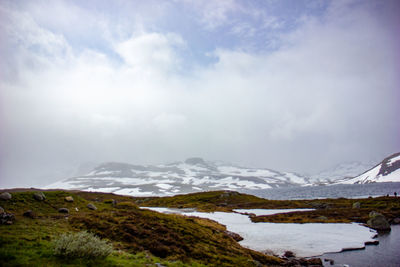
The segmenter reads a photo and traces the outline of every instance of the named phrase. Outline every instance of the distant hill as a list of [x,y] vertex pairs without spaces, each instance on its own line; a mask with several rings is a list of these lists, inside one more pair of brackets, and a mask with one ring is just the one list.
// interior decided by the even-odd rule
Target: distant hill
[[279,187],[302,185],[309,184],[310,180],[308,178],[298,174],[287,172],[283,172],[267,169],[246,168],[224,163],[219,163],[205,160],[201,158],[190,158],[182,162],[177,162],[168,164],[152,165],[136,165],[124,163],[112,162],[101,164],[85,175],[69,178],[45,187],[48,188],[73,189],[91,191],[112,192],[117,194],[141,196],[168,195],[205,191],[220,190],[228,189],[233,190],[263,189]]

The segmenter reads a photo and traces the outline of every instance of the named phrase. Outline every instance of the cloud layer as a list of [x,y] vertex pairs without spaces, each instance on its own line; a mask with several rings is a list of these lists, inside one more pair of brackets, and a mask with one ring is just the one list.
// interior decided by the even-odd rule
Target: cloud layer
[[11,1],[0,4],[0,52],[3,59],[0,64],[1,187],[43,185],[74,173],[75,167],[86,162],[121,161],[136,163],[152,163],[178,160],[193,156],[231,161],[239,164],[302,172],[313,172],[347,160],[375,161],[400,149],[400,127],[396,115],[400,114],[399,77],[399,40],[396,34],[399,6],[395,1],[376,2],[334,1],[324,6],[305,4],[301,5],[302,12],[289,13],[281,1],[264,6],[264,2],[249,4],[245,1],[185,1],[136,3],[129,1],[117,1],[109,6],[58,1],[48,5],[41,1],[17,4]]

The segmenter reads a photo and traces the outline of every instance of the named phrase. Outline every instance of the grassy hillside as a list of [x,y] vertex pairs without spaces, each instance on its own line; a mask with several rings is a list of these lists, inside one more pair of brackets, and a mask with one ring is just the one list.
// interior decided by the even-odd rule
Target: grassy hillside
[[[225,232],[225,227],[209,220],[157,213],[152,211],[139,209],[134,202],[134,198],[100,193],[53,191],[45,191],[46,200],[40,201],[35,199],[31,190],[30,191],[12,192],[12,200],[0,200],[0,206],[8,213],[12,213],[15,218],[11,225],[0,225],[0,261],[2,266],[19,266],[23,265],[52,266],[96,265],[107,266],[149,266],[154,266],[158,263],[167,266],[238,266],[277,265],[282,263],[281,259],[269,256],[243,248]],[[94,233],[101,238],[110,240],[114,248],[114,252],[105,259],[80,259],[62,258],[54,256],[52,242],[63,233],[75,232],[85,230]],[[91,210],[86,206],[90,203],[94,204],[98,210]],[[58,212],[61,207],[69,210],[68,214]],[[68,196],[73,196],[74,202],[68,202],[64,199]],[[32,211],[28,217],[23,215],[28,210]]]

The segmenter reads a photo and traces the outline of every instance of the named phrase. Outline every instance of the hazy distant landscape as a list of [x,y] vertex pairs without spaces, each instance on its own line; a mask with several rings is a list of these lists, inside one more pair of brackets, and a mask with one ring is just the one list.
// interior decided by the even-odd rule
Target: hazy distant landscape
[[1,0],[0,9],[0,266],[152,266],[157,267],[248,266],[398,266],[400,210],[400,89],[400,38],[398,32],[400,5],[398,0],[278,0],[186,0],[46,1],[42,0],[24,1]]

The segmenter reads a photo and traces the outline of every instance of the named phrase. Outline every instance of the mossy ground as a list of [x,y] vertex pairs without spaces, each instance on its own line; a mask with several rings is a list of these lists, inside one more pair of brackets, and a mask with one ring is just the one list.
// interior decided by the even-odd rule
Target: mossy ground
[[[389,220],[400,216],[400,198],[387,197],[360,199],[349,199],[298,200],[288,201],[268,200],[249,195],[228,191],[207,192],[160,198],[136,198],[103,193],[94,193],[75,191],[45,191],[46,201],[38,201],[34,199],[32,190],[12,191],[12,200],[0,200],[0,205],[6,212],[15,214],[15,222],[11,225],[0,225],[0,266],[96,266],[156,266],[156,262],[168,266],[256,266],[260,264],[267,266],[276,266],[286,264],[284,260],[243,248],[225,232],[225,227],[211,220],[158,213],[148,210],[142,210],[136,205],[184,208],[195,208],[202,211],[230,211],[237,208],[262,208],[271,209],[294,208],[317,208],[313,211],[253,217],[254,222],[282,222],[286,223],[331,222],[366,222],[369,212],[373,210],[384,214]],[[82,231],[86,230],[112,242],[115,251],[107,258],[99,260],[58,258],[53,253],[52,241],[62,233]],[[32,210],[36,216],[32,219],[22,215],[26,210]],[[62,214],[57,211],[61,207],[69,209],[69,214]],[[86,207],[88,203],[96,204],[97,210],[91,210]],[[64,197],[72,195],[75,202],[65,202]],[[354,202],[360,202],[360,209],[352,209]]]
[[[12,192],[12,200],[0,200],[0,204],[6,212],[15,214],[15,222],[11,225],[0,225],[0,261],[2,266],[74,266],[78,265],[91,266],[99,265],[104,266],[155,266],[156,262],[168,266],[255,266],[258,262],[267,265],[278,265],[282,263],[281,259],[265,255],[242,247],[225,233],[225,227],[209,220],[157,213],[152,211],[139,209],[134,202],[134,198],[100,193],[53,191],[45,191],[46,201],[40,201],[34,200],[32,191]],[[79,231],[86,230],[94,233],[102,238],[110,240],[113,244],[115,252],[106,258],[99,260],[59,258],[53,255],[52,241],[62,233]],[[35,215],[34,219],[23,216],[26,210],[32,210]],[[70,214],[62,214],[57,211],[60,207],[69,208]],[[97,208],[94,212],[86,207],[88,203],[94,203]],[[75,202],[65,202],[64,197],[72,195]],[[118,204],[113,203],[112,199],[116,200]]]
[[[397,217],[400,217],[400,198],[390,197],[385,197],[358,199],[347,199],[343,198],[333,199],[303,200],[269,200],[250,195],[227,191],[214,191],[209,192],[172,196],[174,197],[150,198],[135,198],[137,203],[142,206],[155,206],[177,208],[195,208],[201,211],[231,211],[234,209],[259,208],[266,209],[281,209],[312,208],[317,210],[304,212],[297,212],[263,216],[252,217],[252,222],[298,223],[344,223],[353,222],[366,223],[369,218],[369,212],[374,211],[380,212],[390,221]],[[353,205],[356,201],[360,203],[360,209],[353,209]]]

